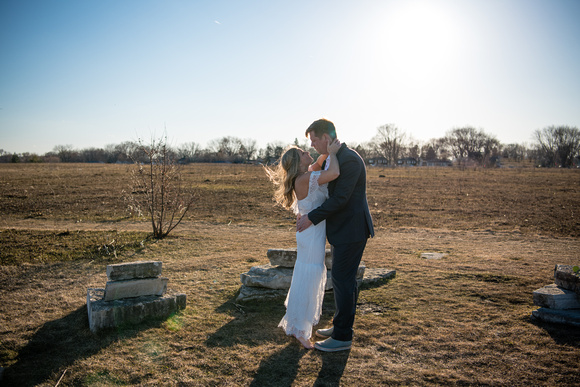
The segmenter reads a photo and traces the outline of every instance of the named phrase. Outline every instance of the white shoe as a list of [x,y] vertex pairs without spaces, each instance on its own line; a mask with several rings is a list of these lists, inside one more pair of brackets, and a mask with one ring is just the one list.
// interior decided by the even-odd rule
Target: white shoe
[[335,352],[347,350],[351,349],[352,341],[342,341],[336,340],[331,337],[323,341],[316,342],[314,346],[318,350],[326,352]]
[[323,338],[327,338],[331,337],[334,329],[334,327],[329,327],[331,328],[323,329],[319,329],[315,331],[316,335]]

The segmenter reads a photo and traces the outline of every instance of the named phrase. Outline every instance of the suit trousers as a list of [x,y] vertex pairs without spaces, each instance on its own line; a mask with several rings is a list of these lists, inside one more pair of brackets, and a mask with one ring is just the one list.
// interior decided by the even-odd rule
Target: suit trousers
[[333,254],[331,275],[333,286],[335,305],[335,314],[333,320],[334,328],[332,338],[342,341],[351,341],[353,336],[353,327],[358,296],[358,288],[356,276],[367,241],[345,244],[333,245]]

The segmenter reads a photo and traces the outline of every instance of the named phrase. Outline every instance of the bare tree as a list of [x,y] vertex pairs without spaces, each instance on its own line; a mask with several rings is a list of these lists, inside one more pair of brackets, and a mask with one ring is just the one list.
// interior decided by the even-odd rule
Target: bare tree
[[495,154],[499,153],[499,142],[495,137],[488,135],[482,130],[478,130],[468,126],[469,127],[455,128],[448,132],[445,138],[445,143],[455,158],[461,161],[465,159],[472,159],[484,164]]
[[561,126],[550,126],[540,130],[536,130],[534,134],[539,155],[544,166],[557,166],[570,167],[573,165],[575,157],[579,156],[580,150],[580,132],[577,127]]
[[377,153],[386,159],[388,165],[394,164],[401,155],[405,145],[406,134],[393,124],[387,124],[377,128],[377,133],[373,139],[374,145],[375,143]]
[[280,142],[276,142],[272,143],[268,143],[265,149],[260,150],[260,156],[262,159],[264,164],[268,165],[277,161],[281,156],[283,152],[286,147],[287,146]]
[[145,212],[150,219],[152,226],[154,238],[159,239],[166,237],[181,222],[194,201],[195,196],[192,190],[184,188],[179,167],[175,162],[176,154],[167,143],[167,135],[158,140],[152,139],[150,145],[145,145],[141,140],[138,142],[140,150],[148,161],[144,164],[138,162],[131,175],[131,192],[126,195],[131,212],[141,215]]
[[219,139],[215,139],[210,141],[208,145],[209,150],[215,154],[217,159],[224,161],[229,161],[233,162],[238,160],[240,157],[239,153],[241,145],[241,140],[234,137],[227,136]]
[[245,140],[240,140],[240,143],[239,154],[242,159],[247,162],[253,159],[257,153],[257,144],[256,140],[250,139],[243,139]]
[[438,138],[440,139],[433,138],[421,147],[421,154],[424,159],[429,161],[444,160],[448,160],[448,152],[444,138]]
[[72,145],[68,144],[66,145],[58,145],[54,147],[53,152],[57,154],[61,162],[73,162],[76,156],[76,153]]
[[519,162],[524,160],[527,154],[527,148],[525,144],[508,144],[503,147],[502,152],[502,157],[515,161]]
[[197,155],[200,151],[200,148],[198,144],[194,142],[187,142],[178,147],[177,151],[177,155],[178,159],[183,160],[187,162],[191,162],[194,161]]

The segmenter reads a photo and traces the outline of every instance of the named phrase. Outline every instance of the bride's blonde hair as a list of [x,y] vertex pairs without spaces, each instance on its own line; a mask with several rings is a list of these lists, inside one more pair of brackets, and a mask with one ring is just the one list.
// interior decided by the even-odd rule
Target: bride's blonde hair
[[273,168],[268,167],[264,167],[266,173],[275,186],[274,199],[276,202],[286,209],[294,209],[296,200],[296,197],[294,191],[294,184],[297,177],[301,174],[300,167],[300,149],[295,146],[290,146],[285,151],[280,158],[277,163]]

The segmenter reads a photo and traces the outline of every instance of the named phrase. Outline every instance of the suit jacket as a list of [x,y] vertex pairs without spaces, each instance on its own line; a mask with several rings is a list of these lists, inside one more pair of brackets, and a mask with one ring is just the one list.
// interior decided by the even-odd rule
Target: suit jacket
[[340,177],[328,183],[329,199],[308,214],[309,219],[313,224],[317,224],[327,219],[326,226],[327,239],[331,245],[360,242],[375,235],[372,219],[369,210],[366,195],[366,168],[363,160],[358,153],[343,144],[336,155],[340,166]]

